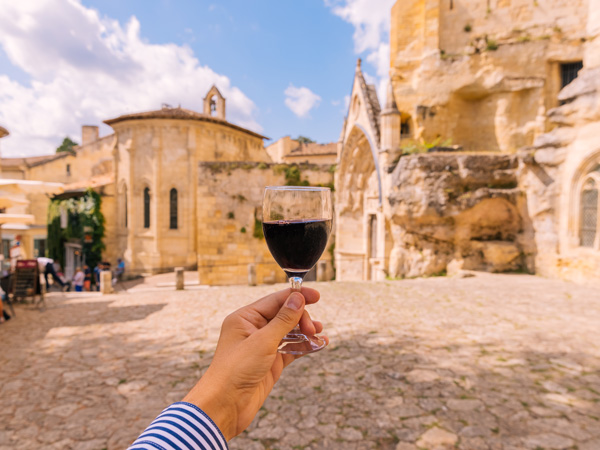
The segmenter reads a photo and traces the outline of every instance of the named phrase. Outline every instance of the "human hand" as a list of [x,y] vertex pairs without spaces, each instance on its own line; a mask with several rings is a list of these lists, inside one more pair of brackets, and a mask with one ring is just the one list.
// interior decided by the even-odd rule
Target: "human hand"
[[198,406],[213,420],[228,441],[248,427],[278,380],[284,368],[300,356],[276,352],[281,340],[298,322],[303,333],[311,336],[322,331],[323,327],[320,322],[311,320],[304,308],[305,304],[317,303],[321,294],[313,289],[303,287],[301,293],[291,292],[289,288],[269,295],[232,313],[224,320],[213,360],[206,372],[195,386],[183,400]]

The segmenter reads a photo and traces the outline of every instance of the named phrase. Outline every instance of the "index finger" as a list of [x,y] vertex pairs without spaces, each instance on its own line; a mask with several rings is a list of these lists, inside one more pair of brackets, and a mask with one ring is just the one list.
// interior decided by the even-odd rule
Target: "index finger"
[[[248,307],[262,315],[265,319],[270,320],[275,317],[291,293],[291,287],[283,290],[270,294],[247,306]],[[314,304],[319,300],[320,294],[317,290],[302,286],[301,293],[305,298],[305,304]]]

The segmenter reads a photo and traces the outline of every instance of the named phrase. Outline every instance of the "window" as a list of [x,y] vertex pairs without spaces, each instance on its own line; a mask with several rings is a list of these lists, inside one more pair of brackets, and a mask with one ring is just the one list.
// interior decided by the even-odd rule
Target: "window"
[[370,258],[375,258],[378,256],[377,247],[377,215],[371,215],[369,216],[370,250]]
[[408,120],[401,122],[401,138],[406,138],[410,137],[410,124]]
[[147,186],[144,190],[143,198],[144,202],[144,228],[150,228],[150,190]]
[[170,225],[169,229],[178,229],[178,191],[173,187],[170,191]]
[[589,178],[584,184],[581,194],[581,207],[580,230],[580,244],[584,247],[594,247],[598,230],[598,184],[593,178]]
[[584,64],[580,61],[577,62],[561,64],[561,89],[572,82],[578,76],[578,72],[582,69],[583,65]]
[[46,239],[34,239],[34,257],[43,257],[45,256],[46,244]]
[[66,173],[67,175],[71,175],[71,169],[70,164],[66,164]]
[[123,194],[124,206],[124,225],[126,229],[128,225],[128,213],[127,194],[127,189],[125,186],[124,196]]
[[122,227],[127,228],[128,224],[128,219],[127,215],[128,215],[127,192],[127,187],[124,183],[121,188],[120,199],[120,216],[119,225]]

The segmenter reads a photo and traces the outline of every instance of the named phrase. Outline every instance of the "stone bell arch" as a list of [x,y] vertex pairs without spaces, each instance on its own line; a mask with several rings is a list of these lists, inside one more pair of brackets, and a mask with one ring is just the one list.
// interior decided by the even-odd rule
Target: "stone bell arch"
[[208,92],[203,101],[203,113],[208,116],[212,116],[222,120],[226,119],[225,99],[218,89],[214,84]]

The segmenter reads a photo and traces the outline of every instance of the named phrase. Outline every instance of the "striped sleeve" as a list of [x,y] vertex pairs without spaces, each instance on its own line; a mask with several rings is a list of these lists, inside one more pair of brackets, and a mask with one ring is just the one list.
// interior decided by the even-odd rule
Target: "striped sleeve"
[[129,450],[177,450],[181,449],[196,450],[228,450],[228,445],[220,430],[208,416],[201,409],[194,405],[186,402],[177,402],[165,409],[136,440],[129,448]]

